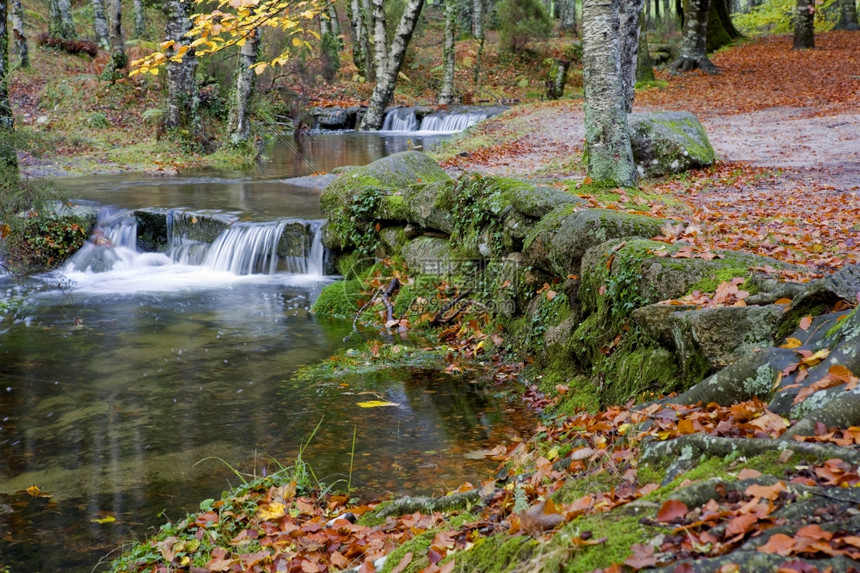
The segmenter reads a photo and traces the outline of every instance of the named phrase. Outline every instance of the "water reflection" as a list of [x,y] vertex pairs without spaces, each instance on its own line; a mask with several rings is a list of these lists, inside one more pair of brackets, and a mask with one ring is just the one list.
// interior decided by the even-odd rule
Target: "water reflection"
[[266,150],[267,160],[252,172],[220,173],[184,173],[179,177],[160,178],[137,174],[128,174],[64,179],[62,183],[72,197],[97,201],[104,205],[113,205],[124,208],[163,207],[180,207],[240,211],[250,218],[267,219],[288,216],[303,218],[317,218],[321,216],[318,188],[290,185],[285,179],[317,173],[324,173],[343,165],[364,165],[392,153],[416,148],[428,149],[444,140],[447,136],[433,135],[387,134],[353,132],[337,134],[315,134],[300,151],[291,139],[278,139]]

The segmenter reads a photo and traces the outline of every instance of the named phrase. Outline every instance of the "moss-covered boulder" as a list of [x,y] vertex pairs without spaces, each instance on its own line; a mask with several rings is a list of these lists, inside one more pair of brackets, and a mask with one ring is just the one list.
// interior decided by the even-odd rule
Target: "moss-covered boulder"
[[708,373],[713,372],[730,364],[746,353],[766,348],[775,344],[776,331],[785,307],[776,305],[733,307],[717,307],[680,310],[676,307],[663,305],[650,305],[633,311],[633,319],[653,337],[675,352],[682,363],[692,359],[704,360]]
[[454,180],[448,179],[421,185],[414,186],[404,191],[404,197],[406,208],[406,216],[409,221],[427,229],[437,230],[450,234],[454,231],[454,191],[456,184]]
[[579,273],[581,261],[588,249],[612,239],[631,237],[650,238],[660,234],[660,228],[667,223],[667,220],[602,209],[587,209],[577,210],[576,205],[564,205],[555,209],[540,221],[528,234],[525,240],[525,254],[529,263],[561,276]]
[[451,267],[456,258],[450,243],[445,239],[429,236],[421,236],[411,241],[402,247],[402,254],[407,265],[413,271],[432,276],[442,276],[452,273]]
[[347,171],[326,187],[321,196],[322,211],[329,221],[324,238],[327,247],[338,249],[355,248],[366,255],[372,253],[380,243],[375,228],[376,221],[406,222],[408,218],[408,208],[403,195],[411,186],[448,181],[450,177],[427,155],[412,150],[391,155],[364,166]]
[[691,112],[643,112],[628,115],[634,159],[641,174],[646,177],[657,177],[712,165],[715,159],[715,154],[702,125]]

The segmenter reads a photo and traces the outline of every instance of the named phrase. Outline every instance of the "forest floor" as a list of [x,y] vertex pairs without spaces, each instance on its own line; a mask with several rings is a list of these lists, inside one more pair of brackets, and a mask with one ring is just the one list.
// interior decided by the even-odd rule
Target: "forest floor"
[[[659,202],[648,205],[652,214],[673,216],[702,226],[701,237],[719,247],[747,250],[829,271],[859,259],[856,242],[860,209],[860,60],[860,33],[834,32],[818,35],[815,51],[791,51],[791,36],[774,36],[752,40],[713,55],[712,60],[720,69],[720,74],[711,76],[698,72],[675,77],[658,70],[658,77],[667,87],[646,89],[636,95],[634,111],[683,110],[694,112],[701,120],[718,157],[717,166],[676,177],[642,182],[643,193],[672,194],[681,204],[672,206]],[[499,118],[485,122],[441,152],[442,163],[451,174],[469,171],[547,179],[583,179],[584,118],[581,103],[564,100],[514,108]],[[783,221],[782,233],[775,235],[768,227],[776,217]],[[727,227],[736,233],[734,242],[725,237]]]

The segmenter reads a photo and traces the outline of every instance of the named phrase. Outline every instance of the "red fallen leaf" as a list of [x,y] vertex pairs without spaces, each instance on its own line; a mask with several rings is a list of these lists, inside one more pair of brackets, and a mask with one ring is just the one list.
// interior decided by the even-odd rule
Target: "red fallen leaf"
[[756,551],[763,553],[774,553],[783,556],[790,555],[795,545],[795,539],[784,534],[778,533],[771,536],[766,544],[758,547]]
[[760,477],[762,474],[758,471],[753,469],[745,468],[738,473],[737,480],[742,480]]
[[653,546],[641,544],[633,544],[631,547],[633,554],[625,560],[624,564],[636,569],[640,569],[656,565],[657,561],[655,555],[654,557],[655,550]]
[[693,573],[694,570],[691,564],[687,563],[681,563],[676,566],[672,571],[672,573]]
[[812,315],[808,315],[803,317],[800,321],[798,326],[801,330],[806,331],[808,330],[812,323]]
[[334,551],[329,557],[330,562],[337,567],[341,569],[348,568],[349,562],[346,557],[337,551]]
[[657,512],[657,521],[666,523],[674,521],[685,517],[688,511],[688,507],[681,501],[669,499],[665,502]]
[[413,552],[407,552],[403,557],[399,563],[393,568],[392,568],[390,573],[402,573],[406,568],[412,562],[413,556]]
[[739,515],[731,519],[726,528],[726,537],[733,537],[737,535],[743,535],[747,533],[759,519],[757,515],[749,513]]
[[754,484],[747,487],[744,493],[748,496],[756,498],[761,498],[771,500],[775,500],[780,495],[778,494],[786,489],[784,482],[780,481],[771,486],[759,485]]
[[777,571],[777,573],[820,573],[818,568],[803,561],[797,560],[784,562]]

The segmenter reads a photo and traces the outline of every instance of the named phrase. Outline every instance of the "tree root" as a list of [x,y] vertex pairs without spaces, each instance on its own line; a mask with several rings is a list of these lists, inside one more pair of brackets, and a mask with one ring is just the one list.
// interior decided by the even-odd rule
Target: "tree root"
[[391,516],[400,516],[414,513],[431,514],[435,512],[444,512],[466,507],[482,500],[478,489],[470,490],[436,498],[428,497],[405,497],[399,498],[387,504],[378,511],[373,513],[373,517],[380,518]]
[[699,69],[709,75],[715,75],[720,73],[720,69],[710,61],[705,54],[695,57],[688,57],[682,56],[670,65],[671,74],[675,75]]
[[686,459],[695,460],[703,453],[713,457],[724,457],[730,454],[738,454],[750,457],[770,452],[786,450],[824,460],[838,458],[853,465],[860,464],[860,450],[850,449],[832,444],[796,442],[787,440],[718,437],[701,434],[689,434],[672,440],[660,442],[651,442],[644,445],[641,457],[642,461],[653,461],[659,459]]

